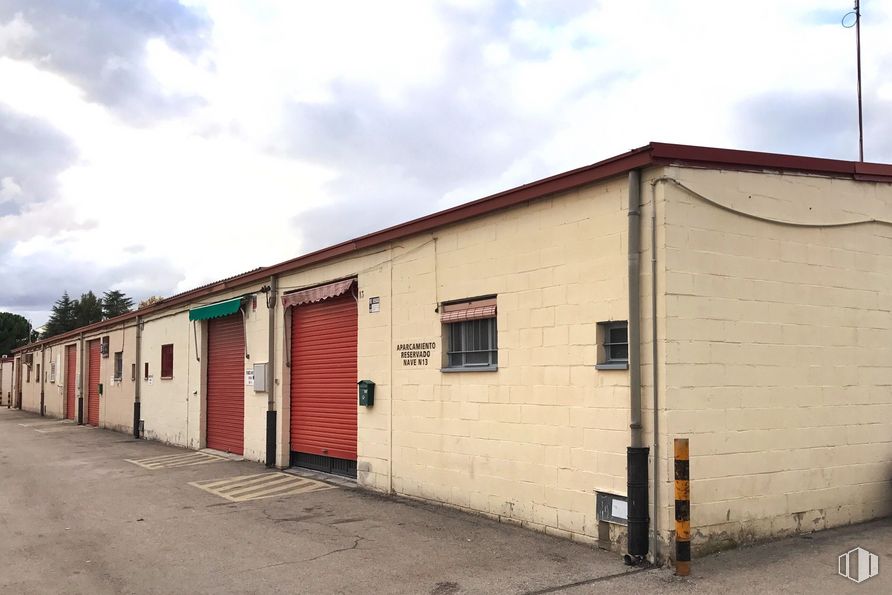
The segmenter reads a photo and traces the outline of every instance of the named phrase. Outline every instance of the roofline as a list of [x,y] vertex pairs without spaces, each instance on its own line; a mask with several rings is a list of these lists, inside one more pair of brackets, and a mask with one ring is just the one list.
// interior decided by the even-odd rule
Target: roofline
[[648,145],[655,163],[674,164],[740,171],[766,171],[797,172],[847,178],[859,181],[892,182],[892,165],[772,153],[652,142]]
[[854,180],[892,183],[892,165],[698,146],[653,142],[647,145],[593,164],[542,179],[340,243],[267,267],[260,268],[175,295],[152,306],[51,337],[12,351],[16,353],[66,341],[87,333],[112,327],[140,316],[147,316],[194,300],[198,298],[261,281],[271,276],[293,271],[365,249],[433,230],[618,176],[632,170],[652,166],[678,165],[739,171],[773,171],[807,173]]

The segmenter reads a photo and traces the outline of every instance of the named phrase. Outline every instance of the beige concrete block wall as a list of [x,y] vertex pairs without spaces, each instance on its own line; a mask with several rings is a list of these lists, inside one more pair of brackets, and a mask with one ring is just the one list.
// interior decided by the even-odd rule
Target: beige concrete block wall
[[18,354],[13,357],[13,366],[12,399],[13,406],[20,406],[20,397],[22,385],[22,379],[21,377],[23,362],[22,354]]
[[[596,370],[596,325],[598,321],[627,320],[627,181],[617,179],[437,231],[429,242],[412,257],[393,263],[393,350],[398,343],[437,341],[437,351],[428,367],[404,367],[393,353],[393,491],[485,513],[556,534],[590,540],[596,536],[595,490],[625,495],[625,448],[628,444],[628,372]],[[499,371],[441,373],[443,331],[436,308],[439,302],[496,294],[498,303]]]
[[14,363],[11,358],[10,361],[0,364],[0,405],[5,406],[11,402],[12,397],[13,383]]
[[[139,372],[141,385],[140,402],[145,437],[167,443],[196,449],[201,447],[201,397],[190,393],[191,378],[200,374],[200,367],[195,359],[192,326],[188,319],[188,311],[174,311],[162,313],[146,319],[142,330],[141,363]],[[161,380],[161,349],[164,344],[174,344],[173,378]],[[148,362],[150,379],[146,381],[144,365]]]
[[[61,419],[64,415],[64,345],[50,345],[45,348],[44,359],[46,370],[44,377],[44,397],[45,415]],[[53,368],[55,363],[55,371]]]
[[[73,384],[75,388],[75,410],[72,417],[76,420],[77,414],[77,400],[80,393],[80,388],[78,384],[81,367],[81,343],[77,340],[70,340],[67,342],[58,344],[54,346],[54,351],[58,351],[61,361],[61,370],[57,367],[56,385],[60,402],[58,417],[65,417],[65,408],[66,388],[69,384]],[[66,366],[66,349],[69,345],[74,347],[76,356],[75,361],[75,368],[69,376]]]
[[[68,343],[45,344],[43,352],[43,364],[41,368],[41,376],[43,376],[44,406],[46,416],[56,418],[63,418],[65,414],[65,387],[68,381],[77,383],[78,379],[77,373],[80,369],[80,349],[78,341],[74,340]],[[37,374],[37,364],[41,362],[41,350],[34,352],[34,365],[31,372],[31,381],[28,382],[27,366],[17,357],[17,361],[21,361],[23,366],[22,373],[22,406],[23,410],[39,413],[40,409],[40,395],[41,387]],[[74,377],[69,380],[66,376],[65,346],[71,344],[76,345],[77,365]],[[56,362],[55,376],[53,377],[52,363]]]
[[[103,386],[103,392],[100,396],[100,408],[99,423],[100,427],[131,434],[133,423],[133,406],[135,398],[136,383],[133,379],[132,370],[136,355],[136,322],[132,320],[85,336],[85,342],[108,337],[109,345],[108,357],[100,356],[100,381]],[[114,376],[115,352],[122,352],[123,368],[121,381],[115,381]],[[85,399],[85,412],[87,406]]]
[[[641,265],[640,286],[642,414],[644,445],[650,449],[649,489],[651,531],[656,531],[655,547],[657,560],[665,561],[671,549],[671,532],[674,528],[674,468],[672,435],[667,431],[668,422],[666,380],[666,362],[667,306],[665,298],[666,276],[665,220],[666,204],[662,186],[653,182],[665,173],[663,168],[651,168],[643,172],[641,178],[642,205],[641,210]],[[658,401],[657,440],[654,440],[654,326],[656,330],[657,354],[656,397]],[[654,270],[656,274],[656,299],[654,300]],[[654,325],[654,302],[656,307],[656,325]],[[652,262],[656,246],[656,263]]]
[[[254,363],[268,362],[269,342],[269,312],[264,294],[259,293],[260,284],[234,293],[232,298],[250,292],[257,294],[256,307],[253,298],[246,303],[246,347],[249,357],[244,360],[244,370],[253,370]],[[268,393],[255,392],[254,387],[245,385],[245,427],[244,458],[257,461],[266,461],[266,414],[268,407]],[[197,380],[204,383],[204,378],[199,376]],[[213,301],[220,301],[215,297]]]
[[[22,398],[21,402],[22,410],[36,413],[40,413],[40,395],[41,389],[40,380],[38,374],[38,365],[41,364],[41,350],[33,351],[33,364],[30,366],[25,365],[24,352],[22,355],[22,391],[21,389]],[[42,375],[43,366],[41,366],[41,373]],[[30,369],[30,378],[29,375],[29,367]]]
[[[244,362],[244,370],[253,370],[254,363],[268,362],[268,311],[264,294],[259,293],[261,285],[258,284],[220,293],[190,305],[147,317],[143,322],[141,361],[149,363],[152,383],[145,381],[144,369],[138,371],[141,387],[141,418],[145,421],[145,437],[195,449],[204,448],[206,444],[206,334],[207,322],[189,322],[189,309],[250,294],[257,294],[256,307],[253,299],[247,300],[245,320],[247,357]],[[244,457],[251,460],[265,461],[265,423],[267,407],[267,394],[254,391],[253,387],[245,385]],[[160,379],[161,346],[165,344],[174,344],[174,378]],[[129,415],[132,419],[132,402]]]
[[[691,518],[695,549],[703,552],[760,539],[861,521],[892,513],[889,485],[892,478],[892,315],[892,226],[876,224],[831,228],[799,228],[753,220],[714,207],[666,183],[666,306],[668,314],[666,347],[668,424],[672,435],[690,438],[692,509]],[[875,219],[892,220],[892,185],[802,175],[734,172],[677,168],[668,173],[700,193],[726,206],[770,218],[816,224]]]
[[[275,330],[277,355],[276,374],[276,403],[278,414],[277,445],[278,465],[284,467],[289,464],[290,442],[290,370],[284,363],[286,359],[283,349],[289,349],[284,339],[285,326],[290,324],[290,314],[282,311],[280,296],[284,293],[349,277],[357,277],[358,337],[358,378],[375,381],[375,405],[371,408],[357,407],[358,441],[357,482],[364,487],[383,492],[391,492],[391,373],[392,353],[395,346],[390,322],[395,313],[390,290],[391,262],[413,257],[427,239],[406,239],[393,246],[374,248],[352,256],[294,273],[284,275],[280,278]],[[368,302],[371,297],[380,297],[380,312],[369,313]]]

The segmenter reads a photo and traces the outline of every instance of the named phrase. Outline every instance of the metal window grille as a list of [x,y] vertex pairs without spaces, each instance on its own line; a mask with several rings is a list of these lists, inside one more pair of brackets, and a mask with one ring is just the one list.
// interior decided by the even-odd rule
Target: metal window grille
[[492,368],[498,366],[498,352],[496,318],[471,320],[447,324],[448,349],[447,354],[447,367],[468,369],[483,368]]
[[115,352],[114,357],[114,381],[122,381],[123,377],[123,352]]
[[628,342],[628,323],[624,321],[620,322],[605,323],[604,327],[604,345],[605,363],[617,363],[628,362],[629,355]]

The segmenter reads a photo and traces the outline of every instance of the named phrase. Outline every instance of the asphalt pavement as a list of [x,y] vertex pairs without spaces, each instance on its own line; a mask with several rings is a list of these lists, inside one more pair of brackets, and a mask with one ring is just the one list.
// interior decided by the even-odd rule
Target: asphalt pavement
[[[320,475],[282,473],[251,462],[235,461],[12,410],[0,409],[0,593],[215,593],[427,593],[441,595],[464,593],[780,593],[892,593],[892,568],[884,575],[884,561],[892,559],[892,521],[888,520],[781,541],[694,560],[692,577],[680,579],[669,569],[629,569],[616,554],[438,506],[375,494]],[[837,574],[837,555],[859,545],[879,556],[881,573],[859,585]]]

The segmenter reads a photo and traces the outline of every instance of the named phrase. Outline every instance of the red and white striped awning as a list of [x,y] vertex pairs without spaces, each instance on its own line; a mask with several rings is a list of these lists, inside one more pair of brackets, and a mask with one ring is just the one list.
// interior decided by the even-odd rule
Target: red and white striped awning
[[497,313],[496,306],[496,298],[484,299],[458,303],[447,304],[442,307],[441,318],[441,322],[446,323],[452,323],[473,320],[492,318],[496,317]]
[[303,304],[319,302],[328,299],[340,296],[348,292],[352,287],[356,279],[348,279],[302,290],[284,295],[282,299],[283,306],[287,308]]

